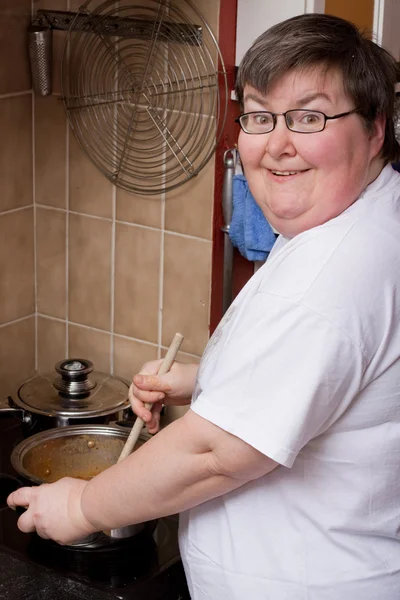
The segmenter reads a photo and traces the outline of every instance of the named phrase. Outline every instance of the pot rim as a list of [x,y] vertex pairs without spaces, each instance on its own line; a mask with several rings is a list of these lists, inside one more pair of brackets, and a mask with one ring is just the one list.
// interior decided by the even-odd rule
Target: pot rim
[[74,425],[63,427],[52,428],[33,435],[23,440],[13,449],[10,457],[11,463],[15,471],[27,479],[37,484],[45,483],[41,480],[33,475],[23,467],[23,460],[26,453],[42,443],[50,440],[77,435],[101,435],[119,438],[125,441],[129,435],[130,429],[115,426],[96,424],[84,424],[80,425]]

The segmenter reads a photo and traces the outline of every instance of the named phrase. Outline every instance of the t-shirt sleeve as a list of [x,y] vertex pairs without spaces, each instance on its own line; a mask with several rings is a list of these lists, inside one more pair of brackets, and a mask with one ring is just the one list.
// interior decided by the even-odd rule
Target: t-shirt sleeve
[[221,334],[214,350],[200,367],[197,386],[199,391],[191,407],[194,412],[241,439],[282,465],[291,467],[297,455],[308,441],[322,433],[342,415],[360,389],[366,361],[361,350],[338,325],[331,322],[307,306],[263,292],[255,295],[235,326],[227,335]]

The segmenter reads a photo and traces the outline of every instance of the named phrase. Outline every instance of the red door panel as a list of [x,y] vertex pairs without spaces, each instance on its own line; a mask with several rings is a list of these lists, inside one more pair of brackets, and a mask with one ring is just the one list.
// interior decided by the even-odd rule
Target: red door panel
[[[229,97],[227,101],[228,105],[227,117],[222,136],[216,151],[215,164],[214,207],[213,234],[212,280],[211,287],[210,334],[214,331],[222,316],[223,288],[223,265],[224,233],[220,230],[224,225],[222,209],[222,192],[224,173],[224,154],[226,150],[235,147],[239,130],[238,126],[234,121],[239,113],[239,105]],[[235,60],[236,32],[237,0],[220,0],[219,44],[224,61],[227,74],[229,95],[234,86],[236,73]],[[253,273],[254,269],[254,264],[242,257],[238,251],[234,248],[232,283],[234,298]],[[220,87],[222,94],[226,93],[222,81]],[[223,103],[226,98],[222,98]]]

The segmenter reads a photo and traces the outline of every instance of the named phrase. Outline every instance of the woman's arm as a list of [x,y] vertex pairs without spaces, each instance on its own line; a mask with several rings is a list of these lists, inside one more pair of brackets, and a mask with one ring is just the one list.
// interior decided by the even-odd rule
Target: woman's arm
[[[31,504],[31,508],[20,518],[19,525],[24,532],[38,529],[38,533],[65,544],[92,531],[112,529],[182,511],[224,494],[266,474],[278,464],[238,438],[228,433],[189,410],[185,416],[168,426],[122,462],[101,473],[82,487],[82,481],[67,479],[40,488],[22,488],[11,495],[9,501],[11,505]],[[77,482],[71,490],[71,482]],[[30,494],[23,491],[30,490]]]

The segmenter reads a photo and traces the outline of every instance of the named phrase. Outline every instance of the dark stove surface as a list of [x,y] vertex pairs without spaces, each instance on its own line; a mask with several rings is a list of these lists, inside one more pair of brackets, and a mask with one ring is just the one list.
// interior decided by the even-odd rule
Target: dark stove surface
[[[128,600],[188,600],[189,596],[180,559],[177,536],[178,520],[176,516],[161,519],[156,523],[148,523],[144,530],[132,538],[114,542],[100,536],[93,547],[81,548],[62,546],[48,540],[43,540],[35,534],[25,534],[19,531],[16,524],[18,519],[17,514],[6,506],[5,499],[10,491],[18,486],[18,478],[10,463],[9,457],[13,448],[23,437],[22,425],[14,418],[0,417],[0,572],[0,599],[9,600],[28,598],[34,600],[35,583],[33,573],[37,573],[43,585],[43,577],[47,578],[45,588],[37,589],[38,597],[44,600],[46,590],[51,589],[50,580],[55,584],[56,595],[47,596],[59,600],[81,598],[87,600],[109,598],[118,598]],[[15,572],[20,574],[18,581],[18,595],[10,595],[10,590],[17,581],[11,573]],[[29,594],[19,588],[25,580],[29,581]],[[10,585],[4,588],[7,575],[10,579]]]

